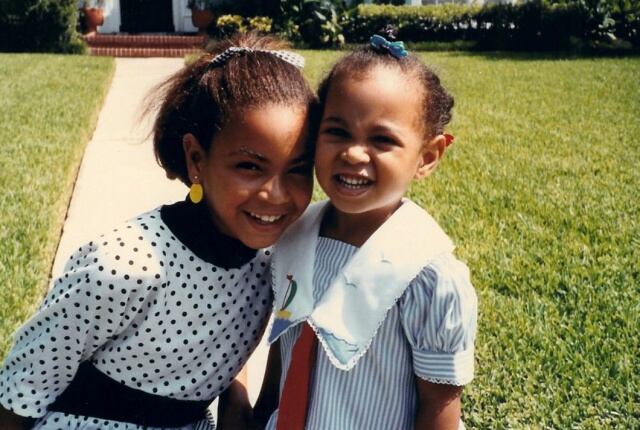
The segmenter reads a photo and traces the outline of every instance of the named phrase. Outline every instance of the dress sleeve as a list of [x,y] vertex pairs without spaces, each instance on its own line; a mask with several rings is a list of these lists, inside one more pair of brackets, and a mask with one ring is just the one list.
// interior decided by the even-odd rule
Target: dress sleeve
[[468,383],[473,379],[474,367],[474,345],[477,321],[477,298],[470,280],[469,271],[465,264],[459,261],[451,254],[440,257],[423,269],[421,273],[414,279],[401,299],[400,308],[402,325],[406,336],[412,348],[414,373],[419,377],[430,382],[460,386]]
[[7,356],[0,372],[0,403],[6,408],[21,416],[36,418],[45,415],[47,408],[64,390],[72,380],[80,363],[90,358],[94,352],[127,327],[131,319],[144,305],[144,294],[154,281],[153,276],[142,277],[130,271],[125,273],[127,260],[111,250],[105,242],[91,242],[74,252],[67,264],[61,277],[54,281],[40,308],[14,335],[14,346]]

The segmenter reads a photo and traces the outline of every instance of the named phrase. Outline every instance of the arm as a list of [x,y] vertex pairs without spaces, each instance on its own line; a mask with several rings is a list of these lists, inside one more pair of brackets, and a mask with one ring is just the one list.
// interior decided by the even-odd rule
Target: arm
[[4,430],[20,430],[27,429],[33,421],[32,419],[26,418],[18,415],[11,411],[6,409],[0,404],[0,428]]
[[[112,267],[94,243],[79,248],[68,261],[64,275],[55,281],[37,312],[16,332],[13,346],[0,370],[0,402],[4,407],[18,412],[22,416],[36,418],[45,416],[49,406],[71,382],[81,362],[87,359],[110,338],[126,326],[121,323],[127,310],[127,303],[134,298],[121,292],[122,284],[118,285],[115,276],[109,275],[110,271],[99,269]],[[16,421],[13,416],[2,413],[2,423]],[[114,283],[118,288],[107,288]],[[64,366],[64,371],[56,368]],[[56,360],[60,366],[55,366]]]
[[272,413],[277,409],[279,402],[279,389],[281,374],[281,366],[280,345],[278,341],[271,345],[269,353],[262,386],[254,410],[254,417],[257,423],[263,428],[267,423]]
[[252,419],[252,408],[248,396],[247,387],[247,369],[245,366],[231,384],[222,394],[219,398],[217,428],[221,430],[228,429],[235,429],[248,428]]
[[414,430],[454,430],[458,429],[461,411],[461,405],[460,398],[462,391],[462,387],[451,385],[431,383],[416,376],[418,396],[418,409],[416,419],[414,426]]

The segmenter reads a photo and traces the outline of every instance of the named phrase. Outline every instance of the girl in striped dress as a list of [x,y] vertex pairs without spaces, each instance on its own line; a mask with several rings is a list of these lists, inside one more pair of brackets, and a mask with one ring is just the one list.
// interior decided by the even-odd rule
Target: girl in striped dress
[[276,244],[272,263],[276,313],[268,336],[272,346],[265,383],[254,414],[266,423],[269,430],[450,429],[462,428],[460,398],[463,386],[473,379],[477,300],[467,267],[453,255],[454,245],[432,217],[418,205],[403,197],[412,182],[427,177],[437,166],[453,137],[443,132],[450,119],[454,100],[441,85],[439,78],[414,55],[408,55],[401,42],[392,42],[374,35],[369,46],[341,58],[320,86],[319,95],[323,111],[318,131],[315,163],[318,182],[331,200],[313,204]]

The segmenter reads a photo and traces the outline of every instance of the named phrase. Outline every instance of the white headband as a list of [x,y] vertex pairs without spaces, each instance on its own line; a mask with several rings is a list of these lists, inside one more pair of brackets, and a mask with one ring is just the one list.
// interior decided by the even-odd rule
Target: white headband
[[301,69],[304,68],[305,60],[301,55],[290,51],[279,50],[254,49],[246,47],[230,47],[223,52],[217,55],[211,60],[210,65],[221,65],[227,62],[231,57],[245,53],[261,52],[268,53]]

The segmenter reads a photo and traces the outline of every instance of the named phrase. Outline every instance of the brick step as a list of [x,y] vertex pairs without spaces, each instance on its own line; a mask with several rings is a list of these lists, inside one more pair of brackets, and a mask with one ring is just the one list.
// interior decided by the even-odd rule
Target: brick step
[[205,37],[200,35],[126,35],[118,34],[114,35],[96,34],[82,36],[90,48],[99,47],[105,47],[114,48],[118,47],[133,48],[199,48],[203,46],[205,42]]
[[194,48],[167,48],[121,47],[90,47],[91,55],[100,56],[125,57],[183,57],[187,55],[202,52],[200,49]]

